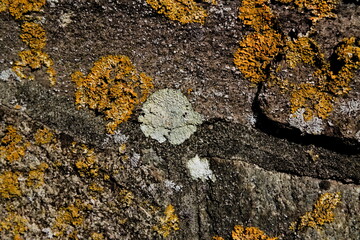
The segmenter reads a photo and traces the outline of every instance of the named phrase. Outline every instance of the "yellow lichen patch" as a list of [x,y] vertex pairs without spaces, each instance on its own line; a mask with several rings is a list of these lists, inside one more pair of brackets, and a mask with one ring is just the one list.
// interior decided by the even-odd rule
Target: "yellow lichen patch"
[[33,22],[24,22],[21,27],[22,27],[22,32],[20,35],[20,37],[24,43],[26,43],[29,48],[36,50],[40,50],[44,48],[46,44],[46,36],[45,31],[41,25]]
[[235,52],[234,57],[234,64],[238,67],[245,78],[254,83],[259,83],[267,80],[266,70],[273,59],[280,51],[282,44],[281,35],[274,31],[270,30],[263,33],[253,33],[246,36],[240,43],[240,48]]
[[79,173],[81,177],[97,177],[99,174],[99,167],[97,163],[98,160],[95,154],[93,149],[88,149],[85,145],[80,148],[83,150],[82,155],[75,163],[75,166]]
[[154,227],[154,229],[156,232],[164,237],[167,237],[172,231],[176,231],[180,229],[178,224],[179,220],[178,216],[175,213],[174,207],[172,205],[168,205],[165,210],[164,213],[165,217],[161,217],[160,220],[160,224]]
[[317,46],[316,42],[311,39],[307,37],[301,37],[293,41],[287,41],[286,44],[285,56],[287,64],[292,68],[294,68],[300,63],[302,63],[313,66],[317,63],[319,64],[323,64],[324,60],[324,58],[323,54],[319,51],[319,47]]
[[95,232],[91,234],[91,240],[101,240],[105,239],[105,238],[102,233],[95,233]]
[[287,4],[294,3],[299,9],[301,11],[305,9],[311,12],[314,17],[309,18],[314,22],[315,22],[323,18],[335,18],[336,16],[335,12],[334,11],[340,2],[339,0],[277,0],[275,1]]
[[[83,224],[84,220],[84,210],[89,210],[91,209],[91,205],[82,203],[80,200],[76,200],[74,204],[72,204],[65,208],[60,209],[60,210],[55,220],[55,224],[53,226],[54,235],[57,237],[68,237],[72,235],[76,230],[78,228]],[[66,238],[69,239],[71,238]]]
[[[163,14],[171,20],[178,21],[183,24],[190,23],[199,23],[203,24],[207,15],[207,11],[202,7],[194,0],[146,0],[148,4],[160,14]],[[209,2],[208,0],[204,0],[203,2]]]
[[334,219],[334,215],[333,211],[340,202],[341,200],[341,195],[338,191],[337,193],[325,193],[320,196],[313,207],[313,211],[305,213],[305,215],[301,216],[298,221],[292,223],[290,229],[294,231],[301,231],[309,227],[319,229],[326,223],[331,223]]
[[17,173],[15,173],[8,171],[0,175],[0,194],[1,198],[3,198],[7,199],[20,196],[22,193],[20,189],[19,180],[18,182],[19,174]]
[[20,159],[24,156],[29,145],[30,144],[26,141],[22,139],[24,138],[17,132],[16,128],[11,125],[7,127],[5,136],[1,139],[0,146],[0,158],[4,158],[10,162],[16,161]]
[[348,93],[351,89],[349,86],[351,81],[355,74],[355,71],[360,68],[360,38],[350,37],[352,38],[347,38],[343,39],[335,50],[335,54],[337,55],[337,61],[343,64],[342,68],[336,73],[332,73],[330,76],[331,80],[328,89],[326,89],[337,95],[343,95]]
[[21,78],[32,80],[34,80],[34,75],[30,73],[27,75],[25,74],[26,68],[30,68],[27,70],[30,72],[41,69],[41,67],[46,67],[46,71],[49,77],[49,78],[51,85],[55,85],[56,81],[55,74],[56,76],[56,72],[53,67],[53,62],[52,60],[47,53],[37,50],[24,50],[19,53],[20,60],[15,62],[14,66],[12,68],[15,73]]
[[44,127],[43,129],[38,129],[34,135],[35,141],[36,144],[40,145],[47,144],[53,141],[54,139],[54,135],[48,128]]
[[120,190],[119,195],[119,201],[123,208],[124,207],[128,207],[133,204],[134,198],[134,194],[130,191],[125,189],[121,189],[123,190]]
[[253,27],[255,31],[259,32],[267,30],[271,30],[272,28],[273,15],[272,15],[270,7],[268,5],[267,6],[268,0],[245,0],[241,2],[243,3],[239,9],[240,12],[239,17],[243,22],[246,25]]
[[9,11],[11,15],[18,19],[22,18],[24,14],[31,12],[33,12],[40,11],[43,6],[45,5],[46,1],[47,0],[9,0]]
[[16,18],[17,19],[23,19],[24,15],[30,12],[35,12],[40,11],[43,6],[45,5],[46,1],[47,0],[1,0],[0,3],[0,11],[2,11],[9,10],[10,14]]
[[245,240],[243,239],[252,240],[274,240],[279,239],[275,237],[275,238],[268,237],[264,232],[259,229],[255,227],[244,227],[240,225],[236,225],[234,228],[234,230],[232,232],[232,239],[235,240]]
[[297,88],[291,92],[291,97],[290,101],[291,105],[291,112],[294,113],[303,108],[305,110],[303,114],[304,120],[307,121],[311,120],[315,115],[323,119],[327,118],[329,114],[333,109],[333,105],[334,97],[327,93],[319,90],[319,89],[311,84],[305,83],[295,87]]
[[311,11],[314,16],[316,17],[312,17],[311,20],[316,21],[323,18],[335,18],[336,14],[333,12],[339,3],[339,0],[295,0],[295,4],[300,8],[300,10],[304,8]]
[[28,175],[26,182],[26,185],[29,187],[36,188],[40,187],[44,184],[44,180],[45,170],[49,168],[48,164],[44,163],[41,163],[35,170],[31,170]]
[[103,187],[96,183],[91,183],[93,184],[89,185],[88,189],[91,191],[96,192],[101,192],[105,189]]
[[214,240],[224,240],[224,238],[217,236],[215,236],[211,239]]
[[4,231],[12,234],[15,237],[12,239],[22,239],[21,237],[21,233],[22,234],[28,230],[27,223],[28,225],[28,223],[27,219],[15,213],[11,212],[10,212],[5,219],[4,219],[0,221],[0,232]]
[[0,12],[5,11],[8,9],[9,4],[9,0],[1,0],[0,3]]
[[344,39],[335,49],[335,53],[337,57],[337,61],[336,66],[339,70],[335,72],[331,70],[330,63],[326,62],[315,41],[304,37],[287,43],[286,60],[291,68],[295,68],[300,63],[307,64],[314,68],[312,84],[308,83],[294,84],[291,87],[291,112],[294,113],[301,108],[305,108],[304,117],[305,120],[310,120],[315,116],[322,118],[327,118],[332,110],[336,97],[346,94],[351,90],[350,86],[350,82],[354,76],[354,72],[360,67],[360,42],[353,38]]
[[106,126],[108,133],[114,133],[114,131],[119,124],[129,119],[135,106],[145,101],[153,87],[152,79],[143,73],[138,73],[128,57],[124,56],[105,56],[96,61],[90,72],[86,77],[80,72],[76,72],[71,76],[76,85],[75,102],[79,107],[83,107],[87,106],[91,109],[95,110],[104,114],[106,120],[111,120]]

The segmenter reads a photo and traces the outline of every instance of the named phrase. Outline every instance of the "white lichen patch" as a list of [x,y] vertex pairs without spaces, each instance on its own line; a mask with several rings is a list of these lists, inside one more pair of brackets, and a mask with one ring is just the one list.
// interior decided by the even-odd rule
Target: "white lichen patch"
[[0,80],[7,81],[11,78],[13,78],[20,81],[20,79],[15,72],[11,69],[6,69],[8,70],[5,70],[1,72],[0,73]]
[[208,161],[206,158],[199,158],[199,156],[197,154],[194,158],[190,159],[187,163],[187,168],[189,169],[191,177],[194,179],[199,179],[203,181],[210,180],[214,182],[216,179],[216,178],[211,169]]
[[162,89],[152,94],[144,104],[142,110],[144,114],[138,118],[141,123],[141,129],[145,136],[150,137],[162,143],[167,140],[172,144],[177,145],[182,143],[187,139],[195,132],[197,128],[196,126],[202,123],[202,118],[200,114],[194,111],[189,101],[179,90],[169,89]]
[[305,133],[317,135],[321,134],[324,129],[324,125],[323,120],[317,117],[313,117],[312,119],[307,121],[305,120],[303,115],[305,111],[305,109],[299,109],[293,114],[289,117],[289,124],[294,127],[298,128],[300,130]]

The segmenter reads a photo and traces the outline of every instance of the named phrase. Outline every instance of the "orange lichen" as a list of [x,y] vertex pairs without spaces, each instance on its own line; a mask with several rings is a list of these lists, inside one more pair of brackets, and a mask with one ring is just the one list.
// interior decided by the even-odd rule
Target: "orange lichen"
[[48,54],[42,51],[36,50],[26,50],[19,52],[19,56],[21,60],[15,62],[14,66],[12,68],[15,73],[21,78],[32,80],[34,79],[34,75],[30,73],[27,76],[24,72],[28,66],[28,68],[29,72],[33,72],[33,71],[41,69],[43,66],[47,68],[46,72],[48,74],[51,85],[55,85],[56,83],[56,72],[53,67],[53,61]]
[[334,215],[333,211],[340,202],[341,200],[341,196],[340,191],[336,193],[325,193],[321,195],[314,205],[312,211],[306,213],[302,216],[296,221],[291,224],[290,229],[294,231],[301,231],[309,227],[319,229],[326,223],[330,223],[334,221]]
[[266,70],[273,59],[280,51],[282,44],[281,35],[274,31],[270,30],[263,33],[253,33],[246,36],[240,43],[240,48],[235,52],[234,57],[234,62],[236,66],[240,69],[245,78],[254,83],[258,83],[266,81],[267,77]]
[[305,83],[297,86],[296,85],[296,89],[291,92],[291,97],[290,101],[291,105],[291,112],[294,113],[301,109],[305,109],[303,115],[305,121],[311,120],[315,116],[319,117],[323,119],[327,118],[329,114],[333,109],[333,105],[334,97],[327,93],[322,91],[317,87],[311,84]]
[[21,60],[14,62],[13,71],[21,78],[33,80],[34,79],[34,75],[30,73],[28,77],[24,72],[28,70],[30,72],[37,70],[44,66],[48,69],[46,71],[52,86],[56,83],[56,72],[53,67],[53,62],[49,55],[41,50],[46,46],[46,32],[40,24],[33,22],[33,17],[24,15],[30,12],[39,12],[46,2],[46,0],[3,0],[0,4],[0,11],[9,10],[10,14],[16,18],[24,21],[21,27],[23,32],[19,36],[25,44],[31,49],[29,50],[25,50],[18,53]]
[[44,185],[44,180],[45,170],[49,168],[48,164],[44,163],[41,163],[35,170],[31,170],[28,174],[27,181],[26,179],[26,184],[28,187],[37,188],[43,185]]
[[211,239],[214,240],[224,240],[224,238],[217,236],[215,236]]
[[1,198],[3,198],[7,199],[20,196],[22,193],[20,189],[19,180],[18,182],[19,174],[17,173],[15,173],[8,171],[0,175],[0,194]]
[[24,141],[22,136],[17,132],[16,128],[10,125],[5,129],[7,130],[5,136],[1,139],[0,146],[0,158],[4,158],[10,162],[16,161],[20,159],[24,156],[29,145],[28,141]]
[[[199,23],[203,24],[207,15],[207,11],[202,7],[196,1],[192,0],[146,0],[148,4],[160,14],[163,14],[171,20],[178,21],[183,24],[190,23]],[[202,2],[210,2],[205,0]]]
[[101,192],[105,189],[103,187],[96,183],[91,183],[93,184],[90,184],[88,188],[90,191],[97,192]]
[[91,205],[82,203],[80,200],[76,200],[74,204],[70,204],[69,206],[65,208],[61,208],[55,220],[55,224],[53,225],[54,235],[57,237],[66,237],[64,238],[69,239],[71,238],[66,238],[74,234],[77,230],[73,230],[78,228],[83,224],[84,220],[84,212],[85,210],[89,210],[93,207]]
[[0,5],[0,12],[3,11],[9,10],[10,14],[17,19],[23,19],[25,14],[26,14],[30,12],[35,12],[40,11],[43,6],[45,5],[46,1],[47,0],[1,0]]
[[113,133],[117,126],[123,122],[129,119],[135,106],[145,101],[153,87],[152,79],[143,73],[139,73],[134,67],[129,58],[125,56],[108,56],[102,57],[97,61],[95,62],[89,74],[85,76],[80,72],[76,72],[71,76],[76,85],[75,102],[79,107],[83,107],[87,106],[91,109],[95,110],[104,114],[106,120],[112,120],[106,126],[108,132]]
[[41,145],[51,143],[54,139],[54,135],[48,128],[44,127],[43,129],[38,129],[34,135],[35,141],[36,144]]
[[134,194],[130,191],[125,189],[121,189],[123,190],[120,190],[119,195],[119,201],[121,205],[121,207],[128,207],[133,204],[134,198]]
[[264,232],[259,229],[255,227],[244,227],[240,225],[236,225],[234,228],[234,230],[232,232],[232,239],[235,240],[274,240],[278,239],[277,237],[273,238],[267,236]]
[[333,108],[333,103],[337,97],[346,94],[351,90],[350,85],[350,80],[354,77],[354,73],[360,66],[360,42],[353,38],[344,39],[335,49],[335,53],[337,57],[337,72],[331,70],[331,65],[324,59],[324,55],[320,51],[315,41],[308,38],[302,37],[295,41],[287,42],[286,60],[290,67],[295,68],[299,63],[309,65],[314,69],[312,83],[293,84],[291,87],[292,89],[290,103],[291,101],[291,112],[294,113],[301,108],[305,108],[304,117],[305,120],[309,120],[316,116],[322,118],[327,118]]
[[[278,238],[276,237],[272,238],[267,236],[264,232],[259,229],[255,227],[244,227],[240,225],[236,225],[235,227],[234,225],[234,230],[232,232],[232,239],[235,240],[277,240]],[[212,240],[224,240],[224,238],[218,236],[216,236],[212,238],[214,239]]]
[[99,174],[99,167],[97,163],[98,160],[96,154],[95,154],[93,149],[89,149],[85,146],[80,147],[83,152],[82,152],[80,158],[75,162],[75,166],[81,177],[97,177]]
[[294,3],[301,12],[304,8],[305,9],[312,12],[313,17],[309,18],[314,22],[315,22],[323,18],[336,18],[336,13],[335,15],[334,11],[340,2],[339,0],[276,0],[276,1],[287,4]]
[[9,0],[1,0],[0,3],[0,12],[6,11],[8,8],[9,4]]
[[20,35],[20,37],[25,44],[30,48],[36,50],[40,50],[44,48],[46,44],[46,35],[45,31],[41,25],[33,22],[24,22],[21,27],[22,27],[22,32]]
[[[350,85],[350,81],[354,76],[354,72],[360,67],[360,43],[359,39],[353,38],[344,39],[336,48],[334,53],[337,57],[337,63],[333,64],[325,60],[324,55],[315,41],[307,37],[300,37],[297,39],[284,41],[285,36],[275,31],[274,18],[268,5],[269,1],[265,0],[255,0],[257,1],[244,0],[240,9],[239,18],[247,25],[251,26],[256,32],[246,35],[240,42],[240,48],[234,53],[234,62],[245,78],[254,83],[266,82],[268,87],[276,86],[282,94],[290,94],[291,114],[297,113],[301,109],[303,109],[304,120],[310,120],[314,117],[327,118],[333,109],[333,104],[338,96],[346,94],[351,90]],[[298,0],[294,3],[302,8],[310,9],[318,18],[327,17],[333,17],[332,11],[336,6],[337,0],[319,1]],[[311,82],[306,82],[307,79],[281,79],[276,75],[284,66],[291,69],[304,68],[308,71],[312,71]],[[273,71],[273,65],[277,56],[282,56],[285,60],[286,64],[280,65]],[[283,3],[288,3],[293,2],[292,0],[277,0]]]
[[27,224],[28,226],[28,220],[25,218],[15,213],[11,212],[9,213],[8,213],[6,218],[0,221],[0,232],[5,231],[9,233],[14,235],[14,238],[12,239],[23,239],[21,238],[21,234],[22,234],[28,230]]
[[176,231],[180,229],[178,224],[179,220],[178,216],[175,213],[174,207],[172,205],[168,205],[164,211],[165,217],[161,217],[160,220],[160,224],[154,227],[154,230],[159,234],[163,236],[164,238],[168,236],[172,231]]
[[302,63],[313,66],[317,63],[320,64],[324,64],[324,56],[319,50],[319,48],[315,41],[307,37],[301,37],[292,41],[287,41],[286,44],[285,54],[286,62],[291,68],[295,68],[298,64]]
[[270,1],[266,0],[245,0],[241,2],[243,3],[239,9],[240,12],[239,17],[243,22],[246,25],[253,27],[254,30],[258,32],[272,29],[273,21],[273,16],[270,7],[266,4]]
[[105,238],[102,233],[95,233],[95,232],[91,234],[91,240],[101,240],[105,239]]

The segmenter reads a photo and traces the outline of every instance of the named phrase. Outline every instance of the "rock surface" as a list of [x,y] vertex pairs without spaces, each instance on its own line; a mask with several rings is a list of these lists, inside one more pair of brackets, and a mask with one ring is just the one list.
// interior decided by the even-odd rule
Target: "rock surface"
[[[307,119],[307,106],[292,113],[291,91],[280,89],[286,85],[269,82],[252,83],[234,63],[234,54],[239,47],[239,42],[256,31],[239,17],[239,7],[247,1],[198,1],[192,3],[208,12],[201,25],[203,15],[192,14],[196,22],[183,24],[169,19],[172,13],[160,14],[144,0],[102,1],[39,0],[41,8],[23,13],[3,7],[6,1],[0,3],[0,239],[211,239],[216,236],[232,240],[231,233],[235,225],[258,228],[268,236],[283,239],[357,239],[360,235],[360,176],[359,73],[356,42],[350,53],[354,67],[348,93],[340,95],[331,95],[331,111],[326,117],[315,115]],[[332,11],[320,19],[313,21],[315,10],[300,8],[293,1],[279,0],[261,2],[270,9],[276,29],[288,43],[262,70],[265,75],[289,80],[293,84],[313,84],[311,75],[316,67],[301,64],[294,68],[288,60],[292,54],[290,42],[305,36],[317,42],[319,48],[310,56],[335,64],[337,60],[332,58],[339,42],[346,38],[360,39],[359,1],[340,1]],[[145,89],[155,94],[164,91],[169,94],[161,104],[154,104],[155,95],[150,95],[147,102],[134,108],[130,119],[120,124],[112,135],[106,129],[107,119],[103,113],[86,108],[77,109],[75,102],[75,86],[72,74],[78,71],[88,73],[98,59],[107,55],[128,56],[139,71],[153,78],[154,89]],[[146,114],[156,111],[156,125],[160,120],[166,131],[191,126],[175,140],[167,133],[145,133],[141,128],[142,124],[155,124],[153,120],[145,122]],[[302,217],[320,208],[325,212],[328,207],[328,214],[313,216],[313,223],[321,220],[325,223],[300,228]],[[332,208],[317,203],[323,194],[338,194],[342,200]],[[40,31],[23,30],[26,22],[38,24],[46,33],[46,47],[34,44],[45,40]],[[121,76],[114,76],[123,90],[130,78],[122,80]],[[22,59],[20,52],[35,52],[37,57]],[[122,65],[112,66],[118,73],[127,71]],[[291,231],[292,222],[297,226]],[[189,5],[189,11],[197,8]],[[56,85],[51,79],[56,76]],[[130,96],[126,101],[134,101]]]

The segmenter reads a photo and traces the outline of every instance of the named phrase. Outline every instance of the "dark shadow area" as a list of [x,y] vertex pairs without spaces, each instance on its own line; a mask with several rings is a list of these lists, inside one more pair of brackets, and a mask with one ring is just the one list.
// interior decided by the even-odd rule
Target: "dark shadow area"
[[279,123],[268,118],[262,110],[260,106],[259,95],[263,86],[262,84],[259,84],[257,93],[255,97],[252,105],[252,109],[257,120],[256,123],[256,128],[265,133],[278,138],[285,139],[291,142],[302,145],[313,145],[327,149],[341,154],[351,155],[360,154],[360,144],[355,140],[341,137],[334,137],[322,135],[314,135],[302,133],[299,129]]

